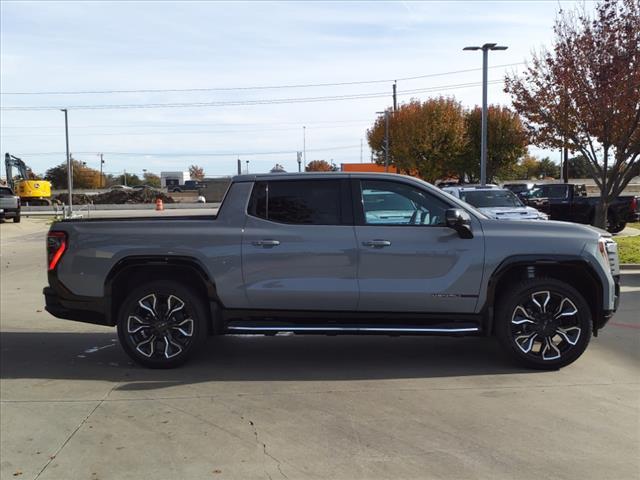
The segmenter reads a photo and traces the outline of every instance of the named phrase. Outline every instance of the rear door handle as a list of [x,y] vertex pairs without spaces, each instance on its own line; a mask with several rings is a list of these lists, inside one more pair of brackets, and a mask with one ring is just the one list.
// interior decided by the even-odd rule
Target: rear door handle
[[369,241],[365,241],[361,243],[365,246],[376,248],[382,248],[384,247],[391,246],[391,242],[387,240],[373,240]]
[[255,246],[271,247],[280,245],[280,242],[277,240],[268,239],[264,239],[262,240],[254,241],[251,243]]

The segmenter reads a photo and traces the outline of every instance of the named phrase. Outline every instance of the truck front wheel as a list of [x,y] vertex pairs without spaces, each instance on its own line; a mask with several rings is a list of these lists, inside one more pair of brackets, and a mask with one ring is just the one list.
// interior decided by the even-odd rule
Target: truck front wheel
[[158,280],[144,285],[132,291],[125,300],[120,310],[117,323],[118,336],[121,344],[128,355],[137,363],[152,368],[172,368],[183,364],[205,342],[207,334],[206,313],[203,301],[194,293],[177,282],[166,280]]
[[501,344],[512,357],[524,366],[535,369],[550,370],[561,368],[575,361],[586,349],[591,337],[592,329],[592,321],[590,309],[583,297],[578,291],[564,282],[549,278],[536,278],[526,280],[501,295],[495,318],[495,332]]

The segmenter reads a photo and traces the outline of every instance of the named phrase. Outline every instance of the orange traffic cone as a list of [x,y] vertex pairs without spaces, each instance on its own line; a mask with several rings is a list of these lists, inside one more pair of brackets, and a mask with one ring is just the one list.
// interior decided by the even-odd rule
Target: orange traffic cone
[[157,198],[156,201],[156,211],[162,211],[164,210],[163,201],[161,198]]

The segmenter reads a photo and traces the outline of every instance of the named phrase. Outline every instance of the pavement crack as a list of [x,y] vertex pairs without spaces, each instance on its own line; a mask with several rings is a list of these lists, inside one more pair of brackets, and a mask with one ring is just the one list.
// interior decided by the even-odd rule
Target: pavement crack
[[[268,452],[266,443],[262,442],[259,437],[257,429],[253,421],[252,420],[248,420],[252,428],[257,444],[262,446],[262,452],[264,456],[269,458],[274,461],[279,472],[283,478],[288,479],[288,476],[282,471],[281,464],[280,460],[275,457]],[[264,471],[265,475],[270,479],[272,479],[271,475],[267,472],[265,467]]]
[[57,457],[71,440],[75,435],[88,420],[106,400],[113,391],[120,383],[115,383],[112,387],[94,407],[82,420],[71,433],[54,453],[53,455],[50,455],[49,459],[45,464],[42,469],[38,472],[34,478],[36,480],[41,476],[48,467]]

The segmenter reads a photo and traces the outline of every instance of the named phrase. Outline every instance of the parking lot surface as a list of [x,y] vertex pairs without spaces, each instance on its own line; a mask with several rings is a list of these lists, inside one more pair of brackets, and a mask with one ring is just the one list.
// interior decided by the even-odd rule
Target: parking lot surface
[[639,479],[640,469],[640,272],[625,273],[620,311],[576,363],[558,372],[525,371],[508,362],[493,339],[481,338],[259,336],[210,338],[206,350],[183,368],[158,372],[133,365],[118,345],[114,329],[55,319],[43,310],[42,288],[46,283],[44,239],[49,220],[29,217],[18,224],[0,224],[0,477],[51,479],[367,479]]

